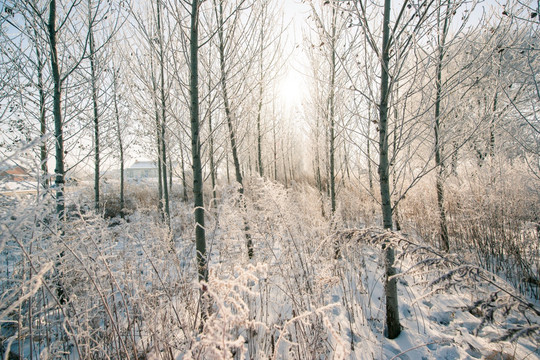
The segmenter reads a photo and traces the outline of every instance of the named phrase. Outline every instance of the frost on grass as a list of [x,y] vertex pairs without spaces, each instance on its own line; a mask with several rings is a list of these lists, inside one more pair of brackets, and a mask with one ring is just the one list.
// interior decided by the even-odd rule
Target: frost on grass
[[[158,220],[146,195],[138,194],[132,212],[123,219],[108,220],[85,205],[91,197],[83,191],[70,194],[69,219],[65,224],[56,223],[52,198],[36,205],[34,199],[10,199],[1,211],[1,244],[0,312],[2,351],[28,358],[198,359],[306,359],[439,358],[453,354],[459,357],[486,356],[500,344],[530,344],[537,341],[539,329],[536,308],[495,275],[455,255],[441,253],[423,241],[377,228],[344,229],[345,224],[353,224],[347,209],[330,219],[323,215],[320,193],[308,185],[297,184],[291,188],[258,178],[246,182],[244,196],[234,187],[225,187],[215,207],[207,212],[209,282],[198,285],[194,254],[192,217],[190,205],[173,201],[172,232]],[[383,337],[384,312],[382,244],[391,244],[397,249],[398,285],[403,334],[393,342]],[[251,261],[247,256],[244,219],[248,220],[248,230],[254,243],[255,257]],[[335,244],[340,245],[341,259],[334,259]]]

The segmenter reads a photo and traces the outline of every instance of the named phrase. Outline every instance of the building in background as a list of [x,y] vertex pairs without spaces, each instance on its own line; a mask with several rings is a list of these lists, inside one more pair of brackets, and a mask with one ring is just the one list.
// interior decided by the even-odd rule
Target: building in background
[[28,181],[32,180],[27,170],[21,166],[17,165],[7,166],[0,169],[0,178],[1,180],[10,182],[11,181],[17,182]]
[[135,161],[132,165],[125,170],[125,174],[128,179],[156,178],[158,177],[158,169],[156,163],[152,161]]

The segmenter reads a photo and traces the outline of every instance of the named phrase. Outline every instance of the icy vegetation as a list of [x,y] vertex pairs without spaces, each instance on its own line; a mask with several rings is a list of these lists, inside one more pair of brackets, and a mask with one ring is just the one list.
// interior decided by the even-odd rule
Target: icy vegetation
[[[333,220],[322,215],[328,205],[314,187],[294,182],[290,188],[254,176],[247,182],[244,197],[232,185],[224,188],[219,199],[206,211],[209,264],[209,283],[197,282],[192,208],[189,203],[173,201],[171,231],[158,217],[152,192],[141,186],[130,186],[130,212],[124,217],[105,217],[90,210],[91,195],[82,187],[68,191],[68,220],[64,223],[57,223],[51,198],[32,195],[2,196],[0,245],[1,255],[0,289],[1,353],[4,359],[411,359],[531,359],[540,357],[538,346],[539,326],[538,284],[521,289],[511,284],[503,268],[497,275],[481,263],[474,243],[448,254],[438,251],[419,230],[409,234],[385,231],[377,227],[376,203],[361,200],[352,188],[342,190],[343,205]],[[384,337],[384,269],[382,247],[395,246],[402,333],[395,341]],[[248,222],[255,255],[250,261],[246,255],[245,218]],[[104,209],[113,209],[117,199],[111,196],[104,200]],[[535,267],[528,257],[521,260]],[[340,256],[335,258],[336,246]]]

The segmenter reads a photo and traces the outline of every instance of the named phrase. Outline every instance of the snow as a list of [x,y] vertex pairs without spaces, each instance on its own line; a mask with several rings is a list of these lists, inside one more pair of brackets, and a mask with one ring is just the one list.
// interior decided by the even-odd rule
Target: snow
[[[91,356],[134,357],[133,352],[148,359],[160,359],[166,356],[178,359],[474,359],[502,356],[533,359],[540,358],[537,331],[511,342],[498,340],[509,329],[523,329],[539,324],[539,317],[524,305],[514,302],[501,290],[517,292],[494,274],[483,280],[487,273],[471,271],[476,267],[463,262],[452,265],[445,257],[438,259],[421,239],[397,233],[387,233],[377,228],[359,228],[332,230],[330,222],[321,216],[317,191],[300,183],[292,189],[257,178],[250,183],[243,200],[235,187],[223,189],[218,207],[208,210],[207,235],[210,274],[208,284],[199,285],[196,280],[192,219],[190,204],[173,201],[172,233],[158,221],[154,208],[140,206],[127,218],[109,222],[86,208],[76,206],[62,237],[51,220],[36,223],[34,219],[47,218],[54,203],[45,201],[41,208],[30,200],[12,198],[1,213],[2,231],[0,239],[1,300],[6,301],[0,308],[3,345],[18,353],[17,332],[28,334],[28,298],[33,300],[34,359],[40,353],[59,354],[65,352],[64,358],[86,358]],[[396,247],[400,317],[403,330],[398,338],[391,340],[384,337],[384,265],[381,259],[381,244],[384,240]],[[255,248],[255,259],[246,259],[244,219],[248,219]],[[57,304],[56,279],[60,279],[70,295],[68,305]],[[81,204],[90,196],[81,190],[67,194],[70,200]],[[204,330],[200,332],[200,308],[207,309]],[[341,259],[334,259],[334,242],[340,240]],[[22,352],[28,356],[30,347],[29,337],[25,337]],[[482,322],[492,309],[493,322]],[[64,252],[60,266],[58,254],[61,248]],[[29,264],[37,270],[28,276]]]

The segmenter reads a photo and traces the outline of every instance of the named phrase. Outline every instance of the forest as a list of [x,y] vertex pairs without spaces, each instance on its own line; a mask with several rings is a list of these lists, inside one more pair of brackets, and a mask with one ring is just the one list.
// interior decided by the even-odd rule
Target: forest
[[540,121],[536,108],[540,106],[540,3],[522,0],[0,0],[0,358],[6,359],[540,359]]

